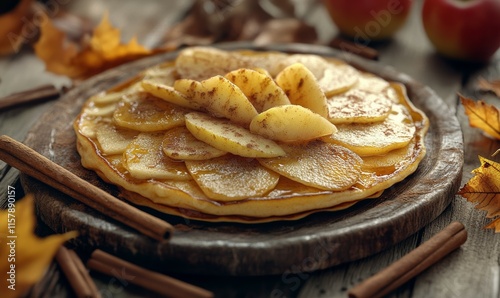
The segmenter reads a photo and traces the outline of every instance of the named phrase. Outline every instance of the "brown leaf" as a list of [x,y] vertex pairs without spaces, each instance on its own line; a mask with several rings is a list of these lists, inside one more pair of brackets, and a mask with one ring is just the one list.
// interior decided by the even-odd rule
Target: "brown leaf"
[[[458,194],[462,196],[472,203],[476,204],[475,208],[486,211],[487,212],[486,217],[491,218],[500,216],[500,163],[492,161],[480,156],[481,166],[471,171],[474,175],[464,187],[459,190]],[[500,217],[491,223],[485,228],[494,228],[496,232],[500,232]]]
[[93,30],[93,34],[88,41],[77,44],[69,41],[64,33],[57,29],[47,17],[41,26],[41,36],[39,40],[35,45],[35,52],[37,56],[45,62],[47,70],[55,73],[68,76],[74,79],[83,79],[108,69],[124,63],[156,53],[158,51],[150,51],[139,44],[134,37],[128,44],[122,44],[120,31],[111,25],[106,13],[99,25]]
[[500,80],[495,80],[489,81],[481,77],[480,77],[477,82],[477,84],[480,90],[485,91],[489,91],[495,93],[496,97],[500,97]]
[[471,127],[475,127],[480,129],[488,135],[496,139],[500,140],[500,110],[494,106],[486,104],[486,103],[480,100],[477,102],[469,98],[464,97],[459,94],[462,104],[465,108],[465,112],[469,119],[469,123]]
[[0,271],[4,273],[4,278],[0,279],[0,297],[18,297],[25,292],[42,277],[58,249],[65,241],[76,236],[76,232],[72,232],[40,238],[34,235],[34,231],[36,219],[34,211],[34,204],[32,196],[28,196],[14,204],[9,205],[8,209],[0,211],[0,256]]
[[[0,55],[5,55],[17,52],[25,40],[22,33],[25,22],[31,22],[32,15],[31,10],[33,0],[23,0],[18,2],[11,10],[4,14],[0,15]],[[7,3],[3,6],[13,3],[17,3],[14,1],[10,1],[10,3]]]

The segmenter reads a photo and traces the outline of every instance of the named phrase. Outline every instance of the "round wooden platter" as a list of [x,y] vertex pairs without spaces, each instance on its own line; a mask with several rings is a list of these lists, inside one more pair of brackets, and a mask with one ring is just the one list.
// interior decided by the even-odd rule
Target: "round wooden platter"
[[[162,214],[147,208],[143,209],[172,223],[177,230],[169,242],[158,243],[101,214],[71,198],[27,176],[22,175],[22,182],[27,192],[35,193],[38,216],[57,233],[77,229],[81,235],[74,241],[78,247],[90,250],[99,248],[147,267],[162,271],[192,274],[247,275],[281,274],[291,270],[312,271],[355,260],[374,254],[399,242],[411,235],[436,218],[448,205],[459,187],[463,161],[463,147],[461,130],[458,121],[452,111],[432,90],[390,67],[332,50],[326,47],[296,44],[271,46],[258,49],[248,44],[233,43],[219,46],[226,49],[249,49],[312,53],[341,58],[358,68],[372,72],[389,80],[398,81],[406,85],[410,99],[428,115],[431,124],[426,140],[427,154],[416,172],[405,180],[386,190],[381,198],[361,202],[346,210],[338,212],[320,212],[300,220],[248,225],[231,223],[205,223]],[[88,80],[69,92],[41,117],[28,135],[26,144],[81,177],[116,195],[118,190],[99,179],[96,174],[82,167],[76,148],[72,122],[79,112],[84,101],[92,95],[123,82],[145,68],[176,57],[176,53],[168,53],[147,58],[109,70]]]

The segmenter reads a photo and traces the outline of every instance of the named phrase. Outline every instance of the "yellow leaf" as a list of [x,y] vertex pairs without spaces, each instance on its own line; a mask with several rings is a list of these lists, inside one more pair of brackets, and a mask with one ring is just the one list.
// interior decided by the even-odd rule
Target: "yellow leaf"
[[486,103],[480,100],[477,102],[471,99],[459,95],[461,99],[462,104],[465,108],[465,112],[469,119],[469,123],[471,127],[475,127],[480,129],[490,136],[499,140],[500,140],[500,110],[494,106],[486,104]]
[[2,275],[0,279],[0,297],[4,298],[21,296],[25,292],[42,277],[58,249],[65,241],[76,236],[77,232],[70,232],[60,235],[53,235],[43,238],[39,238],[34,235],[35,221],[34,204],[32,196],[27,196],[14,205],[10,205],[8,209],[0,211],[0,271]]
[[140,58],[157,53],[159,51],[151,51],[145,48],[137,42],[136,38],[132,38],[127,44],[122,44],[120,31],[112,26],[109,21],[107,13],[105,14],[101,22],[93,31],[92,35],[88,41],[80,44],[73,43],[66,39],[66,35],[55,27],[47,17],[45,19],[41,26],[41,35],[39,40],[34,46],[36,55],[45,62],[47,70],[55,73],[68,76],[74,79],[83,79],[118,65]]
[[[471,171],[474,175],[463,188],[459,190],[458,194],[462,196],[472,203],[476,204],[475,208],[486,211],[487,212],[486,217],[489,218],[500,216],[500,163],[492,161],[480,156],[481,166]],[[496,232],[500,232],[500,219],[496,219],[485,228],[495,228]]]

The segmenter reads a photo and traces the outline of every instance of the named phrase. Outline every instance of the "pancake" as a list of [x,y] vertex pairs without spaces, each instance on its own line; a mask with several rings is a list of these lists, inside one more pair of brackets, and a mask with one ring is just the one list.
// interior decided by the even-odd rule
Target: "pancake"
[[[149,207],[164,213],[202,221],[256,223],[284,220],[296,220],[317,212],[343,210],[364,199],[376,199],[386,189],[403,180],[414,172],[425,155],[424,138],[429,125],[427,117],[411,103],[405,92],[405,86],[357,70],[338,60],[315,56],[296,56],[273,52],[225,51],[201,47],[182,50],[177,59],[145,70],[128,83],[89,98],[74,122],[78,150],[83,166],[96,172],[104,181],[118,186],[123,197],[132,203]],[[307,82],[317,90],[323,90],[330,101],[332,97],[342,98],[339,102],[352,106],[350,94],[355,94],[357,100],[369,108],[351,115],[344,110],[341,116],[346,120],[336,124],[337,129],[331,136],[283,142],[270,131],[261,135],[250,132],[248,120],[230,113],[237,109],[231,99],[232,94],[236,94],[241,105],[253,104],[258,114],[273,106],[300,104],[296,101],[283,99],[283,94],[268,78],[274,79],[289,66],[301,62],[313,68]],[[285,154],[253,156],[243,152],[253,152],[248,138],[260,140],[282,149]],[[342,82],[340,69],[348,69],[348,77],[356,73],[356,78],[333,90],[325,91],[324,70],[333,69],[326,74],[333,81]],[[197,115],[201,120],[194,124],[202,133],[186,127],[186,115]],[[225,150],[224,144],[250,146],[243,150]],[[324,118],[334,123],[329,117],[343,108],[337,104]],[[223,130],[231,126],[231,133],[225,135]],[[260,144],[254,144],[262,146],[261,151],[272,150]],[[214,135],[218,137],[215,141],[206,137]],[[203,128],[203,120],[211,124]],[[271,102],[266,106],[266,95]],[[259,81],[245,82],[254,78]],[[260,91],[264,96],[257,99]],[[222,122],[222,126],[212,124]]]

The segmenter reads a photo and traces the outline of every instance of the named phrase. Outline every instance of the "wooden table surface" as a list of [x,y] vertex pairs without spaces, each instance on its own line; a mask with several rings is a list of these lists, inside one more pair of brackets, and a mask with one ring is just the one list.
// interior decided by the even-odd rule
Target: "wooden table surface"
[[[415,234],[391,248],[376,255],[319,272],[311,273],[296,272],[273,276],[245,278],[232,277],[180,276],[176,277],[211,290],[219,297],[346,297],[349,288],[380,270],[410,251],[455,220],[462,222],[468,231],[468,240],[462,247],[394,292],[389,297],[500,297],[500,235],[495,235],[493,231],[483,229],[491,221],[485,217],[485,213],[477,210],[463,198],[456,196],[449,207],[435,220]],[[487,79],[500,79],[500,58],[499,51],[489,64],[481,66],[471,66],[445,60],[435,53],[422,28],[420,17],[422,1],[416,1],[408,22],[390,41],[374,45],[379,52],[381,64],[389,65],[432,88],[455,112],[463,130],[465,151],[462,186],[472,177],[471,171],[479,166],[478,155],[489,157],[500,146],[500,142],[489,139],[475,129],[469,127],[466,116],[457,96],[458,92],[475,99],[481,99],[500,107],[499,99],[490,94],[479,91],[476,85],[477,78],[481,76]],[[72,1],[66,8],[73,12],[97,21],[105,10],[110,12],[111,22],[122,30],[126,39],[136,34],[145,46],[156,46],[166,29],[181,18],[193,1],[165,1],[159,0],[127,1],[109,0],[101,1]],[[35,57],[31,50],[26,49],[17,54],[0,58],[0,97],[29,88],[49,83],[61,87],[70,85],[71,81],[67,78],[45,72],[43,63]],[[16,107],[0,112],[0,134],[6,134],[22,142],[39,115],[51,106],[53,101],[40,104]],[[91,273],[104,297],[154,297],[154,294],[115,278]],[[69,297],[73,294],[55,262],[50,267],[45,277],[34,289],[31,294],[36,297]],[[320,43],[326,44],[338,33],[319,2],[311,1],[314,6],[308,12],[305,20],[317,29]],[[0,161],[0,204],[5,206],[8,185],[16,187],[16,195],[20,198],[23,194],[18,171]],[[43,222],[38,230],[44,231]]]

